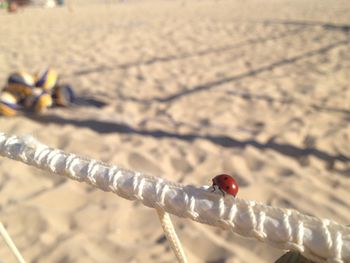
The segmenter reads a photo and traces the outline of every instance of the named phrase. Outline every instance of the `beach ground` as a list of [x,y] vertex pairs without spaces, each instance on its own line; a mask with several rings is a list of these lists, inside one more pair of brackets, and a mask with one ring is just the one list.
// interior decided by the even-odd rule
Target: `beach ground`
[[[186,184],[209,185],[216,174],[229,173],[239,180],[240,187],[239,198],[259,201],[273,206],[297,209],[303,213],[333,220],[343,224],[350,224],[350,125],[350,4],[348,0],[296,0],[236,1],[228,0],[206,1],[102,1],[71,1],[65,7],[50,9],[28,7],[12,15],[0,10],[0,83],[5,84],[8,75],[19,68],[34,72],[49,66],[57,69],[63,82],[70,83],[83,103],[70,108],[54,108],[39,116],[18,116],[11,118],[0,118],[0,131],[17,135],[30,134],[53,147]],[[175,262],[175,258],[166,241],[154,210],[80,183],[47,174],[14,161],[0,158],[0,218],[28,262],[44,263],[83,262]],[[249,263],[272,262],[284,253],[262,243],[187,220],[174,217],[175,226],[191,263],[204,262]],[[11,263],[16,261],[0,239],[0,262]]]

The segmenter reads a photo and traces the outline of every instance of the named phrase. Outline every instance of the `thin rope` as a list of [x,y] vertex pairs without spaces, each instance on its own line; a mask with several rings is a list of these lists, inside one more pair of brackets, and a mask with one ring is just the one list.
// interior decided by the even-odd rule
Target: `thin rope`
[[210,186],[197,187],[190,185],[182,185],[163,179],[128,170],[115,166],[111,166],[102,162],[80,157],[76,155],[48,147],[29,136],[23,137],[12,136],[0,133],[0,155],[23,162],[29,165],[73,179],[81,182],[85,182],[105,191],[110,191],[129,200],[139,200],[146,206],[159,209],[165,212],[196,221],[225,229],[246,237],[254,238],[275,247],[285,250],[291,250],[299,252],[308,258],[316,262],[332,262],[341,263],[350,262],[350,227],[328,220],[302,214],[295,210],[277,208],[258,203],[228,196],[224,199],[220,193],[211,193]]
[[3,224],[0,221],[0,234],[7,245],[19,263],[25,263],[25,261],[24,259],[17,248],[15,244],[6,230]]
[[186,263],[188,262],[185,254],[179,239],[178,238],[171,220],[170,215],[160,208],[156,208],[157,213],[159,218],[166,237],[170,244],[172,248],[179,263]]

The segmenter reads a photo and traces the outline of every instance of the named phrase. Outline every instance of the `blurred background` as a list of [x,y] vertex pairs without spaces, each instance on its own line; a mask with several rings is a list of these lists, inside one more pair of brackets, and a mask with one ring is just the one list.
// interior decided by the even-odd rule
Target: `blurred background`
[[[77,101],[68,107],[53,107],[40,114],[18,113],[11,117],[0,116],[0,131],[17,135],[30,134],[50,146],[186,184],[209,185],[214,176],[221,173],[231,174],[238,180],[240,187],[238,197],[280,207],[296,209],[303,213],[333,220],[342,224],[350,224],[350,125],[350,2],[346,0],[246,0],[129,0],[119,1],[68,0],[60,2],[33,1],[8,12],[8,4],[0,10],[0,84],[5,86],[10,73],[23,70],[33,73],[48,68],[55,68],[61,81],[73,86]],[[46,174],[38,170],[0,157],[0,218],[28,262],[85,262],[175,262],[175,258],[167,243],[155,212],[138,202],[131,202],[82,184]],[[225,263],[274,262],[283,252],[258,242],[245,239],[237,235],[180,218],[174,218],[175,225],[190,262]],[[0,261],[6,263],[16,262],[7,248],[0,240]]]

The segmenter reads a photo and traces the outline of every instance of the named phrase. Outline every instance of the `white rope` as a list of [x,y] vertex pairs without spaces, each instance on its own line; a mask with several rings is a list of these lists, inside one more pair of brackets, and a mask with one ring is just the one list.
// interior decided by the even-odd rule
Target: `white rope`
[[185,254],[174,228],[169,214],[164,212],[164,210],[160,208],[156,208],[157,213],[161,223],[163,229],[165,233],[166,237],[170,244],[172,248],[179,263],[186,263],[188,262]]
[[24,259],[17,248],[10,236],[1,222],[0,223],[0,234],[7,245],[19,263],[25,263],[25,261]]
[[316,262],[334,262],[341,263],[350,262],[350,228],[331,221],[301,214],[295,210],[280,209],[254,202],[228,196],[224,199],[220,193],[211,193],[209,186],[199,187],[189,185],[185,186],[168,181],[164,179],[154,177],[113,166],[97,161],[79,157],[73,154],[50,148],[30,137],[17,137],[0,133],[0,155],[20,161],[47,171],[66,176],[72,179],[86,182],[105,191],[111,191],[126,199],[133,200],[139,200],[146,206],[161,209],[169,213],[232,231],[246,237],[252,237],[276,247],[286,250],[293,250],[301,253],[306,257]]

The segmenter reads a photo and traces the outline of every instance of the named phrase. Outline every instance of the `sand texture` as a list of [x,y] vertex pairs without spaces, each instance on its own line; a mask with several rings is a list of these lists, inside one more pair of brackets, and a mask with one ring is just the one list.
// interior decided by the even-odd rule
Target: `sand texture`
[[[34,71],[50,66],[59,70],[61,81],[72,84],[80,98],[79,105],[69,108],[54,108],[39,116],[0,117],[0,131],[18,135],[31,134],[50,146],[187,184],[208,185],[214,175],[225,172],[233,174],[240,184],[239,197],[281,207],[294,208],[304,213],[331,219],[343,224],[350,224],[350,2],[346,0],[301,0],[135,1],[71,1],[67,7],[51,9],[29,7],[13,15],[0,10],[0,84],[5,83],[8,74],[19,69]],[[153,262],[158,263],[175,262],[175,258],[165,239],[155,211],[142,205],[67,179],[48,175],[38,170],[0,157],[0,220],[4,223],[27,261],[36,263],[93,262]],[[244,239],[234,234],[179,218],[174,218],[175,225],[190,262],[250,263],[271,262],[284,253],[259,242]],[[0,239],[0,262],[11,263],[16,261]]]

